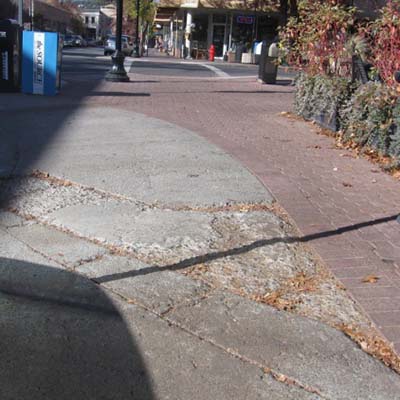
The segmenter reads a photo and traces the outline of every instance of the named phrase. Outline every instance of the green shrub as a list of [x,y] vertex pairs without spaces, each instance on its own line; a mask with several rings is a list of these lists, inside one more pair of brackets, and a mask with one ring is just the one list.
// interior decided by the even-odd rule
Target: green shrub
[[389,155],[400,161],[400,98],[397,92],[381,82],[369,82],[363,85],[355,84],[345,78],[321,76],[310,76],[301,72],[296,79],[295,106],[295,112],[306,119],[315,121],[321,125],[334,131],[342,130],[344,142],[356,143],[359,148],[373,149],[385,156]]
[[315,77],[311,77],[303,73],[299,73],[295,80],[295,88],[296,86],[295,94],[294,109],[297,114],[304,117],[306,119],[310,119],[312,115],[312,109],[311,100],[313,96],[314,85],[315,81]]
[[341,114],[343,135],[344,141],[352,141],[356,143],[361,147],[366,147],[374,149],[384,155],[388,155],[397,151],[392,136],[399,134],[394,132],[398,130],[395,126],[393,118],[393,113],[397,102],[397,98],[393,91],[384,84],[377,82],[370,82],[359,87],[354,93],[352,97],[343,108]]
[[394,107],[393,112],[393,126],[392,133],[390,136],[389,155],[393,156],[394,157],[400,161],[400,98],[398,98]]
[[341,123],[339,111],[348,100],[354,89],[353,84],[347,78],[319,76],[310,76],[302,73],[296,78],[295,108],[295,112],[307,119],[314,120],[321,124],[334,130],[340,129]]

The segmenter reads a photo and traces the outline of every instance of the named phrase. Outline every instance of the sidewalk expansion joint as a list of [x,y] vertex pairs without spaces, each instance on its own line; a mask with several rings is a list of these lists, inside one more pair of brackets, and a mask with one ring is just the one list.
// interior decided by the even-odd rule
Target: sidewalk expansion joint
[[206,206],[202,205],[193,206],[183,205],[164,205],[157,202],[149,203],[124,195],[118,194],[75,182],[67,179],[55,176],[43,171],[35,170],[29,174],[21,176],[9,176],[8,180],[15,178],[32,178],[47,182],[55,186],[74,187],[92,192],[109,199],[131,202],[144,208],[169,211],[186,212],[212,213],[227,212],[270,212],[281,218],[286,222],[288,215],[274,200],[272,203],[256,202],[252,202],[248,203],[242,202],[229,203]]
[[[222,351],[239,360],[246,364],[254,366],[258,368],[266,375],[268,375],[278,382],[289,386],[293,386],[312,394],[316,394],[323,400],[331,400],[325,396],[316,388],[301,382],[296,379],[276,371],[265,365],[241,354],[235,349],[227,348],[208,338],[198,334],[187,328],[181,324],[175,321],[168,316],[172,310],[168,309],[167,312],[159,313],[142,304],[142,303],[134,299],[128,297],[113,289],[107,287],[103,289],[109,291],[117,296],[126,303],[135,305],[155,316],[168,324],[168,326],[172,326],[201,341],[207,343],[221,351]],[[103,284],[99,283],[94,277],[89,280],[102,287],[103,287]]]
[[[357,309],[356,319],[353,318],[353,305],[348,305],[351,309],[345,318],[332,319],[330,314],[326,316],[326,306],[320,302],[316,301],[311,289],[320,286],[314,272],[327,270],[326,265],[308,243],[317,238],[319,234],[303,235],[286,211],[276,202],[271,204],[255,203],[229,204],[209,206],[181,206],[171,207],[154,204],[150,205],[125,196],[118,195],[53,176],[43,171],[35,171],[22,178],[48,182],[44,187],[51,186],[47,196],[51,196],[53,188],[62,187],[71,187],[82,189],[83,197],[97,204],[97,194],[101,201],[109,199],[131,203],[141,212],[152,210],[174,210],[183,212],[199,212],[208,213],[211,220],[210,225],[217,239],[208,239],[205,252],[175,254],[168,262],[169,253],[157,253],[147,252],[129,242],[116,241],[81,233],[76,229],[48,219],[51,212],[46,209],[24,211],[25,203],[7,209],[29,221],[33,221],[60,231],[76,238],[81,239],[106,249],[106,254],[126,257],[151,265],[145,273],[168,271],[175,271],[195,280],[199,280],[212,287],[219,283],[228,284],[227,289],[236,294],[244,296],[251,300],[266,303],[278,309],[303,315],[318,320],[343,331],[355,329],[348,327],[352,324],[358,327],[355,334],[349,335],[363,350],[379,359],[400,373],[400,358],[396,356],[394,350],[389,350],[389,343],[385,348],[376,338],[376,333],[363,333],[364,319],[360,317]],[[294,264],[290,268],[283,262],[283,267],[288,269],[289,286],[297,290],[297,297],[305,296],[311,302],[309,307],[294,302],[296,293],[285,295],[287,291],[282,285],[282,278],[278,272],[269,272],[268,278],[271,282],[262,291],[256,278],[246,272],[248,268],[243,269],[241,257],[245,255],[248,265],[258,265],[265,256],[262,249],[277,245],[275,253],[288,250],[289,263]],[[271,222],[276,230],[275,235],[270,238],[264,238],[263,228],[254,226],[260,215],[268,215],[275,216],[276,221]],[[230,225],[230,216],[236,213],[243,216],[247,214],[251,228],[245,228],[242,238],[237,236],[241,231],[241,220],[235,221]],[[335,293],[344,288],[337,285],[335,290],[331,279],[326,279],[329,287],[325,293]],[[80,204],[80,190],[71,189],[71,200],[77,196],[78,202],[72,201],[71,205]],[[275,265],[282,255],[272,253],[270,259],[271,266]],[[79,265],[90,263],[93,259],[81,259]],[[341,306],[346,307],[347,301],[343,295]],[[36,192],[28,192],[28,198],[33,195],[33,201]],[[305,268],[301,267],[303,261],[306,261]],[[42,189],[39,184],[39,194]],[[36,189],[34,181],[32,187]],[[117,278],[124,278],[123,274]],[[341,232],[339,228],[335,233]]]
[[[378,359],[398,373],[400,373],[400,359],[388,342],[381,338],[377,329],[370,326],[365,329],[361,326],[353,325],[350,323],[340,323],[323,319],[299,312],[292,308],[293,300],[284,298],[285,288],[282,288],[276,292],[262,293],[256,293],[252,296],[239,289],[227,288],[230,292],[260,303],[265,303],[281,311],[289,312],[302,315],[312,319],[320,320],[337,329],[343,332],[360,346],[362,350]],[[106,241],[88,237],[66,227],[53,224],[42,217],[37,217],[23,212],[17,209],[9,208],[10,211],[29,221],[34,221],[40,224],[61,231],[74,237],[97,245],[107,250],[110,255],[116,255],[131,258],[146,263],[156,264],[152,268],[155,272],[166,270],[176,271],[190,278],[207,284],[211,287],[216,286],[211,283],[203,276],[208,267],[208,263],[214,259],[208,255],[201,255],[182,260],[175,263],[164,265],[157,265],[157,260],[151,260],[147,257],[137,253],[131,249],[126,249],[106,242]],[[288,287],[293,287],[301,293],[304,288],[308,291],[317,285],[318,281],[317,277],[307,276],[299,274],[297,281],[289,282]],[[316,264],[318,269],[320,268],[324,271],[323,264],[321,265],[318,258],[314,258],[314,252],[309,252],[310,249],[306,246],[307,251]],[[289,229],[296,229],[290,224],[286,227]],[[231,252],[228,250],[225,253],[230,256]],[[173,310],[166,311],[166,316]],[[82,266],[87,262],[83,259]],[[305,243],[300,243],[301,249]]]
[[33,252],[41,256],[47,260],[60,266],[66,270],[72,272],[74,271],[74,268],[70,267],[68,264],[56,259],[30,245],[30,244],[14,235],[9,230],[10,227],[7,228],[3,230],[16,241],[22,244],[32,251]]

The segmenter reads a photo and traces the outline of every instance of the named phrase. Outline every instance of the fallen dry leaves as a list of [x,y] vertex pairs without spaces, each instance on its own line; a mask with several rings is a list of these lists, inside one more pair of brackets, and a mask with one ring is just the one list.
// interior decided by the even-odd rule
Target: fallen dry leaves
[[204,263],[199,263],[201,264],[197,264],[191,267],[186,269],[187,270],[182,271],[182,274],[186,276],[191,276],[193,277],[200,276],[205,273],[209,271],[209,267],[208,265]]
[[358,144],[353,141],[343,141],[343,132],[334,132],[320,126],[314,121],[307,121],[302,117],[296,114],[288,112],[281,112],[280,115],[289,119],[294,119],[308,122],[312,127],[314,132],[320,135],[322,135],[335,138],[335,148],[345,149],[351,151],[348,155],[343,153],[339,155],[342,157],[351,157],[358,158],[362,156],[366,158],[373,163],[378,164],[383,171],[392,175],[396,179],[400,180],[400,167],[391,167],[395,160],[391,157],[379,155],[377,151],[370,149],[360,149]]
[[306,292],[316,291],[320,285],[321,277],[316,275],[307,276],[304,272],[300,272],[294,277],[287,280],[278,290],[265,294],[257,294],[252,297],[253,300],[262,303],[267,304],[281,310],[286,311],[294,310],[298,304],[299,304],[303,301],[298,298],[292,298],[297,295]]
[[38,170],[34,170],[30,175],[30,177],[36,178],[42,180],[48,181],[50,183],[55,185],[68,187],[69,186],[73,186],[72,182],[68,180],[55,177],[50,175],[49,173],[40,171]]
[[364,331],[355,326],[349,325],[339,325],[335,327],[342,331],[360,346],[362,350],[382,361],[386,365],[398,373],[400,373],[400,357],[396,353],[392,346],[384,339],[380,337],[378,332],[374,332],[373,328],[368,332]]
[[380,278],[377,276],[373,275],[369,275],[365,277],[362,280],[363,283],[376,283]]

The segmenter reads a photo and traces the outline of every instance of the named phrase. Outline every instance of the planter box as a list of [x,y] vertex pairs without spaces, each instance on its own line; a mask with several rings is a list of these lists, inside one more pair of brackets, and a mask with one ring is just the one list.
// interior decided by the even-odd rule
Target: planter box
[[235,61],[236,53],[231,51],[230,52],[229,51],[227,55],[228,57],[228,63],[234,63]]
[[247,64],[251,64],[252,62],[252,53],[242,53],[241,62],[242,63]]

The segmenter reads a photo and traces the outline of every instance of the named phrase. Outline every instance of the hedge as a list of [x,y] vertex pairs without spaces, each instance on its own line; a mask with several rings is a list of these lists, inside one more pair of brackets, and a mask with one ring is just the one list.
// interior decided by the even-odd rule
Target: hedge
[[397,92],[380,82],[369,82],[365,84],[355,84],[345,78],[318,76],[309,76],[301,72],[296,80],[295,112],[306,119],[315,121],[322,126],[336,132],[341,131],[344,141],[355,143],[362,149],[373,149],[383,156],[391,156],[400,162],[400,98]]

